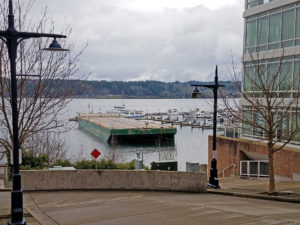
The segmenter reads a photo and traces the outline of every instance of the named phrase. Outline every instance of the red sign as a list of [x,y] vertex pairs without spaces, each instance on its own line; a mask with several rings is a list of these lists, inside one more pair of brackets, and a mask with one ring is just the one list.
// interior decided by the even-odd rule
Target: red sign
[[101,152],[96,149],[94,149],[91,153],[91,154],[96,160],[101,154]]

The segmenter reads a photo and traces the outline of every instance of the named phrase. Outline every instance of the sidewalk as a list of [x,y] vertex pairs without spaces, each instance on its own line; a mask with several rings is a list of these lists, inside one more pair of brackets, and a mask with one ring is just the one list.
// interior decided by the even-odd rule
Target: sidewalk
[[223,178],[219,179],[219,182],[221,189],[208,189],[209,193],[221,194],[234,196],[254,198],[270,200],[282,201],[300,203],[300,182],[285,182],[281,181],[276,183],[276,192],[278,192],[278,195],[272,196],[267,195],[269,182],[267,178],[249,178],[231,177]]
[[[10,208],[6,207],[8,208],[0,208],[0,225],[7,225],[10,218]],[[24,213],[24,215],[26,222],[27,225],[40,225],[36,219],[29,213],[28,213],[25,208]]]
[[[3,191],[4,191],[0,198],[0,225],[7,225],[8,221],[9,221],[11,212],[10,211],[10,194],[9,190],[11,189],[6,189],[4,186],[4,182],[1,178],[0,180],[0,192]],[[40,225],[40,224],[25,208],[24,210],[24,216],[26,220],[26,224],[29,225]]]

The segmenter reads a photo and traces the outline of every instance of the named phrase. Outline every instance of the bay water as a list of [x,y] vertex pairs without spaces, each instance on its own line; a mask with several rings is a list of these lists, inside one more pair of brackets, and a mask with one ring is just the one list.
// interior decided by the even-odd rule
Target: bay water
[[178,170],[185,171],[186,167],[186,162],[193,162],[203,164],[207,164],[208,158],[208,135],[212,135],[212,130],[204,130],[196,128],[175,126],[177,129],[177,133],[175,136],[175,145],[171,147],[169,146],[165,147],[157,146],[153,147],[145,146],[111,146],[104,142],[100,139],[78,128],[77,122],[68,122],[68,119],[76,117],[78,113],[101,112],[106,112],[111,110],[116,106],[125,105],[126,109],[131,110],[142,110],[146,113],[150,113],[159,112],[164,113],[171,109],[176,109],[180,111],[188,112],[197,108],[204,111],[212,111],[212,100],[200,99],[74,99],[68,104],[66,112],[63,117],[66,122],[71,127],[70,130],[62,135],[65,144],[64,146],[67,158],[73,161],[85,159],[92,159],[91,153],[94,148],[98,149],[101,153],[100,158],[111,159],[120,163],[125,163],[137,158],[137,154],[142,155],[145,166],[150,166],[151,162],[155,161],[174,160],[178,160]]

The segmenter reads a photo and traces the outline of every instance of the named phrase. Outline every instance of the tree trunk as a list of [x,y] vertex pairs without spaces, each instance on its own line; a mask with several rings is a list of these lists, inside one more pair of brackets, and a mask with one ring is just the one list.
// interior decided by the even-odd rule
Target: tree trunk
[[275,192],[275,178],[274,171],[273,152],[273,148],[272,144],[268,143],[268,153],[269,167],[268,165],[269,171],[269,194],[274,194]]

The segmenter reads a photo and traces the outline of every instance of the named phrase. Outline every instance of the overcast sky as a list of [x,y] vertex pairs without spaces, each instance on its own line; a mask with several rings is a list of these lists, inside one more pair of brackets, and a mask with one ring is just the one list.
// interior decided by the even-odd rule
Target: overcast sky
[[205,81],[213,80],[213,75],[216,63],[220,66],[220,80],[230,80],[226,67],[231,65],[232,54],[238,62],[242,53],[243,23],[242,15],[244,8],[244,0],[62,0],[38,0],[39,4],[48,6],[49,14],[53,19],[56,27],[55,31],[60,33],[61,21],[67,21],[73,28],[73,34],[69,39],[78,43],[88,42],[88,47],[82,58],[83,62],[83,70],[91,73],[90,80],[143,80],[180,81],[196,80]]

